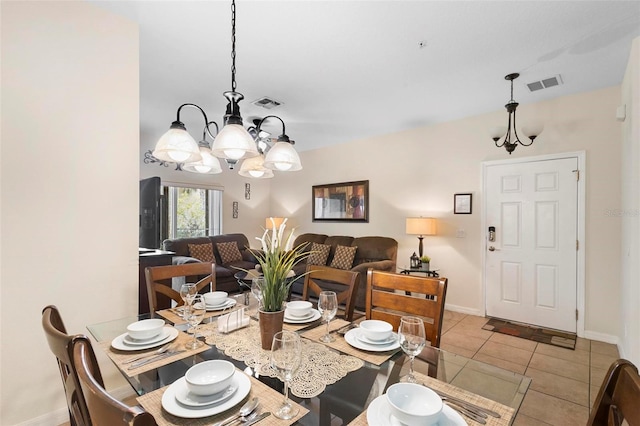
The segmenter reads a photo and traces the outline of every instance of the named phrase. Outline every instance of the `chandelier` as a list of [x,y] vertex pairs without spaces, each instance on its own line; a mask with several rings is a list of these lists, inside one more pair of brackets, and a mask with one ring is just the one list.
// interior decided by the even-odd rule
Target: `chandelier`
[[[519,77],[519,73],[513,73],[505,76],[505,79],[511,82],[511,99],[505,106],[509,114],[508,121],[508,125],[506,129],[506,135],[503,127],[494,130],[492,137],[495,143],[496,147],[505,147],[506,151],[510,154],[515,150],[518,144],[525,146],[530,146],[536,138],[542,132],[542,127],[538,128],[523,128],[523,132],[529,136],[526,136],[530,139],[530,143],[524,143],[519,139],[516,127],[516,110],[519,104],[513,99],[513,80]],[[499,142],[502,137],[504,137],[503,142]]]
[[[240,174],[243,176],[260,178],[273,176],[272,170],[285,171],[293,171],[302,169],[299,157],[285,131],[285,124],[278,116],[268,116],[261,120],[254,135],[244,128],[239,103],[245,97],[236,90],[236,11],[235,0],[232,0],[231,7],[232,16],[231,83],[231,90],[222,94],[228,100],[222,128],[218,133],[218,125],[213,121],[209,121],[203,109],[197,105],[189,103],[181,105],[177,111],[177,117],[168,130],[158,141],[153,151],[145,153],[144,163],[158,162],[162,165],[169,163],[178,163],[177,169],[200,173],[221,173],[219,159],[224,159],[232,170],[239,161],[250,161],[244,171],[241,167]],[[202,141],[198,144],[186,130],[186,126],[180,120],[181,109],[188,106],[199,110],[204,118],[205,124]],[[271,148],[265,142],[259,152],[258,146],[260,139],[260,126],[267,118],[277,118],[282,124],[282,134]],[[205,141],[208,134],[213,141],[211,146]],[[215,135],[210,129],[211,124],[215,125]]]

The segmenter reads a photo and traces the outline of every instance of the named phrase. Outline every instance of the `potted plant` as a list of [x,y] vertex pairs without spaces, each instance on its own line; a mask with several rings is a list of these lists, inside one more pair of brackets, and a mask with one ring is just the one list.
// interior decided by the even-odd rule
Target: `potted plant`
[[431,259],[429,256],[423,255],[420,259],[422,266],[421,264],[421,269],[428,270],[429,270],[429,264]]
[[259,313],[259,321],[261,333],[262,349],[271,349],[271,343],[274,334],[282,330],[284,315],[284,307],[289,295],[290,287],[293,282],[293,267],[300,262],[308,257],[309,253],[303,253],[301,245],[290,250],[294,229],[285,238],[286,218],[277,229],[272,218],[272,229],[266,229],[261,239],[256,237],[261,243],[262,251],[252,251],[259,263],[262,274],[261,290],[262,298]]

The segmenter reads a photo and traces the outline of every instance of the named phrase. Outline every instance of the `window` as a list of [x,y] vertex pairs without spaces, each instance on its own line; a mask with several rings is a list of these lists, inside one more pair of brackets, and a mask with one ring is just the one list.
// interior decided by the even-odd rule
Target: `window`
[[172,239],[176,238],[193,237],[222,234],[222,190],[192,187],[165,186],[165,195],[167,202],[167,226],[166,233],[168,238]]

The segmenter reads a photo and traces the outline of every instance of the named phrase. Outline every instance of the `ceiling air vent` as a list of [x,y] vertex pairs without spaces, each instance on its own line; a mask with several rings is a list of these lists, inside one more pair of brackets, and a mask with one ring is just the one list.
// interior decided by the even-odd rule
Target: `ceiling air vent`
[[528,88],[532,92],[556,86],[563,84],[561,75],[557,75],[555,76],[538,81],[532,82],[527,84]]
[[263,97],[251,103],[254,104],[254,105],[268,109],[272,109],[282,105],[283,103],[274,99],[266,97]]

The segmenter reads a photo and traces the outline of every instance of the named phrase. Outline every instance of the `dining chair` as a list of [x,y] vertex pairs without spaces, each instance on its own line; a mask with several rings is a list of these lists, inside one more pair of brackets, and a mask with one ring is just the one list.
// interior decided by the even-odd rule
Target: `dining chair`
[[[434,278],[391,273],[369,269],[367,272],[366,309],[366,319],[379,319],[391,323],[397,332],[401,317],[407,315],[417,316],[423,319],[427,339],[433,347],[439,347],[448,279],[443,277]],[[426,296],[413,296],[412,293],[420,293]]]
[[76,336],[72,342],[73,359],[76,366],[79,382],[86,399],[86,403],[94,426],[152,426],[157,424],[153,416],[139,406],[129,406],[111,396],[105,389],[92,345],[89,339],[85,336]]
[[[47,305],[42,312],[42,324],[49,347],[51,351],[56,357],[66,397],[69,414],[70,426],[88,426],[92,424],[86,402],[78,380],[77,372],[73,361],[72,348],[72,341],[76,336],[68,335],[60,314],[58,308],[54,305]],[[96,379],[102,381],[99,372]]]
[[216,290],[216,277],[212,272],[216,267],[211,263],[190,263],[179,265],[169,265],[150,267],[145,268],[145,273],[148,297],[149,299],[149,307],[152,313],[162,309],[170,307],[170,300],[176,301],[178,307],[184,304],[179,292],[171,288],[171,283],[170,279],[178,277],[195,277],[206,276],[196,282],[196,287],[198,294],[209,284],[211,292]]
[[612,363],[599,390],[592,409],[587,426],[613,425],[617,426],[623,424],[623,419],[629,426],[640,426],[640,378],[637,367],[629,361],[624,359],[618,359]]
[[359,282],[359,273],[348,270],[338,269],[320,265],[308,265],[306,270],[307,274],[305,276],[302,299],[308,301],[311,293],[318,297],[322,291],[329,290],[336,292],[337,298],[339,304],[344,304],[344,318],[348,321],[352,321],[355,304],[355,299]]

